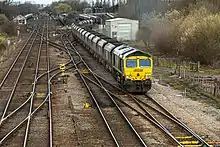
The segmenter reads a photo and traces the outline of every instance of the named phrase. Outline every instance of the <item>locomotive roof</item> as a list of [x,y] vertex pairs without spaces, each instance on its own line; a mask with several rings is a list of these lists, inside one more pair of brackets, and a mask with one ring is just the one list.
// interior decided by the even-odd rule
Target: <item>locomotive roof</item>
[[135,48],[129,46],[123,45],[120,46],[115,48],[114,50],[114,54],[118,56],[123,59],[130,56],[144,56],[151,57],[151,55],[145,52]]
[[127,56],[126,54],[126,57],[133,56],[144,56],[151,57],[152,55],[143,51],[136,49],[136,51],[128,54]]

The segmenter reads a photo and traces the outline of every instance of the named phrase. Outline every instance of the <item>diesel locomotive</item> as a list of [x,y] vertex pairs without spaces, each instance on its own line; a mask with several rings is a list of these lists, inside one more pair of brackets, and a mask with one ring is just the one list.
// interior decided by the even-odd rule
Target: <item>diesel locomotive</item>
[[94,57],[96,57],[112,74],[115,78],[128,92],[132,92],[145,93],[151,89],[152,81],[152,74],[153,62],[151,54],[127,45],[116,40],[94,31],[82,25],[85,24],[93,24],[95,20],[91,19],[82,21],[78,24],[73,24],[71,25],[74,37],[78,39],[82,45],[92,53]]

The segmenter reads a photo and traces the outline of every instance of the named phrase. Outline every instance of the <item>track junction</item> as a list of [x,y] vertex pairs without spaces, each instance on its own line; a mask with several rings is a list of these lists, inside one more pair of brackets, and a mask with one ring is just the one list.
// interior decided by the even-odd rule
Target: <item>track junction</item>
[[[151,130],[146,128],[146,124],[157,129],[156,133],[161,136],[161,141],[153,145],[158,146],[201,146],[203,147],[210,146],[209,142],[205,141],[202,137],[193,131],[185,124],[173,115],[166,109],[151,97],[147,95],[133,95],[123,90],[113,78],[109,72],[105,70],[103,66],[92,56],[90,52],[81,45],[78,39],[71,30],[54,30],[54,24],[53,20],[47,17],[41,19],[34,27],[26,42],[1,81],[0,88],[1,101],[0,110],[1,117],[0,124],[0,144],[4,146],[35,146],[42,145],[54,147],[54,118],[53,113],[57,107],[53,107],[53,94],[53,84],[61,79],[65,77],[65,72],[70,71],[75,74],[77,78],[86,89],[92,100],[91,107],[98,111],[101,119],[96,118],[103,121],[103,126],[98,127],[105,126],[108,135],[107,140],[110,146],[152,146],[153,144],[148,143],[148,139],[155,135]],[[51,62],[51,54],[50,47],[56,48],[60,54],[65,54],[67,57],[58,64],[55,62]],[[52,31],[57,31],[58,41],[51,41],[50,36]]]

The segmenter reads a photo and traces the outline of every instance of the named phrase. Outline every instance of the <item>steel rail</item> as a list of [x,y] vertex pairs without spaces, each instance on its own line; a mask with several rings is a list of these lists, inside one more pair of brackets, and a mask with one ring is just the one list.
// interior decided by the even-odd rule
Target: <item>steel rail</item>
[[[164,126],[160,123],[147,111],[145,111],[147,110],[143,108],[140,104],[141,103],[138,103],[136,99],[134,99],[135,101],[141,109],[151,117],[154,121],[154,123],[155,121],[158,127],[159,125],[161,129],[165,132],[166,132],[167,135],[174,141],[179,145],[181,145],[177,139],[176,141],[176,139]],[[88,67],[87,67],[93,75],[96,75],[98,74],[94,74],[92,70]],[[100,85],[103,87],[104,87],[101,83]],[[98,78],[96,76],[94,77]],[[69,42],[70,44],[70,41]]]
[[[200,136],[194,132],[187,126],[181,121],[177,118],[174,115],[161,105],[155,100],[151,97],[150,98],[147,94],[146,96],[151,99],[152,99],[152,101],[166,112],[171,116],[169,116],[166,114],[156,109],[150,105],[144,102],[136,97],[132,95],[126,91],[110,83],[106,80],[100,76],[96,73],[94,73],[95,75],[105,82],[118,90],[119,90],[124,93],[126,94],[133,99],[133,100],[138,101],[149,107],[154,110],[168,118],[177,124],[181,127],[186,131],[189,133],[199,141],[202,143],[203,143],[207,146],[211,146],[209,144],[204,141],[204,140],[200,138],[202,137],[198,137]],[[145,111],[146,109],[141,106],[140,104],[141,109]]]
[[[150,107],[161,114],[165,116],[177,124],[181,127],[186,131],[191,134],[202,143],[203,143],[208,146],[209,146],[208,143],[207,143],[200,137],[195,133],[179,120],[178,121],[163,113],[149,105],[148,106]],[[139,107],[144,111],[156,122],[163,128],[164,128],[164,132],[168,133],[171,138],[177,143],[180,145],[181,145],[179,141],[168,131],[165,127],[156,120],[156,118],[154,118],[141,104],[137,101],[141,101],[140,100],[135,98],[129,94],[130,97],[133,97],[133,101],[134,99],[137,105],[138,104]],[[127,91],[126,93],[125,91],[121,89],[121,91],[125,92],[127,95],[128,93]],[[112,86],[116,87],[116,86],[111,84]],[[109,84],[111,83],[107,83]]]
[[[33,85],[32,90],[32,95],[30,99],[29,115],[31,114],[33,106],[34,97],[36,89],[37,79],[39,67],[40,60],[42,47],[43,39],[43,37],[41,37],[41,39],[38,49],[38,54],[36,64],[35,73]],[[27,141],[29,132],[31,117],[29,117],[28,120],[26,128],[25,136],[24,138],[23,147],[26,147],[27,145]],[[44,28],[43,26],[42,33],[44,32]]]
[[[161,105],[155,100],[151,97],[147,95],[145,95],[149,98],[157,105],[161,108],[172,117],[169,119],[171,119],[176,122],[191,134],[198,140],[205,145],[204,147],[206,147],[206,146],[209,147],[210,145],[196,133],[190,128],[176,117],[164,107]],[[169,116],[167,115],[166,115],[167,117]]]
[[50,142],[49,140],[50,146],[51,147],[53,147],[53,130],[52,115],[52,107],[51,92],[50,79],[49,81],[50,77],[50,64],[49,49],[49,44],[48,40],[49,40],[48,24],[48,20],[47,19],[46,30],[46,37],[47,43],[46,43],[47,59],[47,65],[48,77],[47,75],[48,79],[48,91],[49,95],[48,100],[49,121],[49,134]]
[[154,110],[168,118],[177,124],[181,127],[186,131],[188,132],[194,137],[202,143],[203,143],[207,146],[211,146],[209,144],[204,141],[204,140],[200,138],[202,137],[199,137],[199,135],[192,131],[190,128],[177,118],[170,112],[165,108],[161,105],[155,100],[151,97],[147,96],[149,95],[144,95],[146,96],[151,99],[152,99],[153,102],[161,108],[167,113],[171,116],[169,116],[166,114],[160,111],[155,109],[155,108],[139,99],[136,97],[132,95],[126,91],[110,83],[106,80],[100,76],[95,73],[93,73],[97,75],[97,77],[98,77],[105,82],[118,90],[119,90],[126,94],[133,99],[138,101],[149,107]]
[[[149,107],[154,110],[168,118],[177,124],[181,127],[186,131],[189,133],[199,141],[202,143],[204,143],[204,145],[209,146],[210,146],[207,142],[203,140],[200,136],[191,130],[190,128],[177,118],[170,112],[165,108],[161,105],[155,100],[151,97],[147,95],[144,96],[146,96],[151,99],[152,99],[153,102],[161,108],[167,113],[171,116],[169,116],[166,114],[156,109],[150,105],[144,102],[136,97],[132,95],[126,91],[110,83],[106,80],[98,75],[96,74],[98,73],[93,73],[95,74],[102,80],[113,87],[121,91],[126,94],[133,99],[133,100],[138,101]],[[141,105],[141,109],[144,110],[146,110],[142,107]]]
[[[45,72],[43,73],[37,77],[37,80],[41,78],[47,74],[49,73],[47,72]],[[59,69],[60,69],[60,67],[56,67],[54,68],[49,71],[50,73],[55,71]],[[71,62],[70,60],[69,62],[64,64],[66,66],[70,64]]]
[[2,80],[0,84],[0,90],[8,77],[11,71],[15,65],[18,59],[19,58],[26,47],[28,43],[33,35],[37,28],[37,26],[36,26],[31,33],[28,38],[21,50],[16,57],[9,69]]
[[[133,131],[140,141],[141,141],[142,145],[147,146],[146,144],[140,135],[136,130],[132,124],[124,113],[116,102],[112,97],[107,90],[103,85],[99,79],[94,75],[91,69],[83,59],[81,55],[77,52],[77,53],[80,57],[86,67],[96,80],[99,84],[99,85],[105,89],[105,92],[111,100],[115,105],[120,112],[123,117],[129,125],[129,126]],[[77,50],[73,45],[71,41],[67,38],[68,42],[75,51],[77,51]]]
[[47,96],[41,104],[29,115],[24,119],[16,126],[8,133],[0,140],[0,145],[3,144],[4,141],[11,135],[12,135],[12,133],[16,131],[20,126],[21,128],[21,124],[22,126],[28,119],[28,118],[33,116],[37,111],[38,110],[41,108],[46,101],[48,97],[48,94]]
[[[65,47],[62,45],[54,42],[50,40],[46,40],[44,39],[45,42],[49,42],[50,45],[62,50],[64,50]],[[41,36],[46,37],[46,36],[38,32],[37,35]],[[69,50],[74,51],[72,49]],[[65,51],[66,51],[66,50],[65,49]]]
[[[108,92],[107,89],[105,89],[105,88],[95,75],[93,73],[93,76],[99,84],[99,85],[103,87],[105,90],[105,92],[111,100],[115,105],[116,106],[118,110],[121,114],[125,120],[129,125],[129,126],[138,138],[142,144],[142,145],[147,146],[142,138],[133,126],[124,113],[120,108],[116,102]],[[88,70],[92,73],[90,68],[89,67],[83,59],[81,55],[79,54],[77,50],[73,45],[71,41],[66,37],[68,42],[75,51],[77,54],[81,59],[84,64]]]
[[[14,114],[21,108],[26,104],[27,104],[28,101],[32,98],[33,98],[34,94],[33,90],[32,92],[28,99],[21,105],[15,110],[11,113],[5,117],[4,116],[3,122],[5,120]],[[41,74],[38,78],[36,73],[35,75],[35,79],[33,85],[36,85],[38,79],[42,78],[44,75],[48,74],[48,70],[47,72],[42,74]],[[50,73],[60,68],[58,67],[56,68],[55,68],[51,70],[49,70],[49,74]],[[8,135],[4,136],[4,137],[1,142],[1,144],[6,137],[7,139],[7,137],[10,133]],[[72,62],[69,62],[64,65],[68,65]],[[72,65],[71,67],[66,69],[66,70],[70,70],[68,69],[72,68]],[[29,120],[30,120],[30,117],[25,118]],[[41,44],[43,40],[41,38]],[[24,146],[27,146],[25,144],[27,143],[24,143]],[[51,80],[54,76],[50,79]],[[57,73],[60,74],[60,73],[61,72]],[[38,60],[39,62],[39,57]]]
[[63,40],[61,35],[61,39],[63,43],[63,44],[65,47],[72,62],[76,70],[84,84],[86,88],[93,100],[95,104],[96,105],[99,112],[102,118],[106,125],[108,130],[110,133],[114,141],[116,146],[118,147],[120,146],[115,136],[114,137],[114,133],[113,133],[111,128],[108,123],[99,105],[95,98],[95,97],[89,87],[82,75],[79,71],[78,67],[75,63],[74,59],[73,59],[72,55],[71,55],[69,50],[64,42],[64,40]]
[[[49,46],[50,45],[54,47],[67,53],[68,55],[67,49],[66,51],[65,46],[62,45],[54,42],[53,41],[44,39],[43,41],[45,42],[49,42]],[[47,36],[40,34],[42,33],[37,33],[38,36],[42,36],[45,37]],[[69,51],[74,52],[75,52],[73,49],[69,48]]]
[[[141,109],[143,110],[143,107],[140,105],[140,107],[142,107]],[[63,46],[59,45],[60,46],[62,47]],[[59,47],[57,48],[61,49]],[[56,43],[55,42],[55,44],[56,44]],[[113,84],[113,86],[114,86],[114,85]],[[117,86],[117,88],[118,88],[118,87]],[[138,105],[139,105],[139,104],[138,103]],[[145,110],[145,109],[144,108],[144,110]],[[155,108],[155,110],[156,110],[156,109]]]
[[[19,111],[17,110],[19,110],[24,106],[26,105],[24,104],[28,104],[27,103],[31,98],[34,94],[35,93],[31,93],[31,94],[25,102],[23,103],[17,108],[9,114],[7,116],[6,115],[2,121],[2,123],[17,112]],[[42,77],[48,73],[49,72],[44,72],[46,73],[43,73],[37,77],[38,78],[34,81],[36,83],[34,83],[32,84],[36,84],[37,81],[42,78]],[[57,67],[51,70],[50,69],[50,73],[59,69],[59,67]],[[64,65],[69,65],[71,62],[71,61],[67,63]]]
[[25,58],[24,62],[20,71],[18,75],[14,85],[11,93],[9,97],[3,113],[0,121],[0,127],[2,123],[2,119],[3,120],[5,116],[11,101],[13,96],[15,92],[15,88],[16,90],[17,85],[22,73],[27,62],[27,60],[32,49],[32,47],[36,39],[37,35],[35,35],[32,42],[31,41],[31,46],[30,46],[27,54]]
[[[0,145],[2,145],[5,140],[17,130],[27,121],[29,117],[33,117],[34,114],[47,102],[49,95],[48,93],[47,95],[43,102],[35,109],[34,109],[32,113],[25,118],[16,126],[8,133],[0,140]],[[50,77],[49,81],[52,82],[50,81],[58,75],[62,73],[61,71],[54,74],[54,75]],[[66,69],[67,70],[68,70],[74,67],[75,66],[72,66]]]
[[[207,143],[200,137],[195,133],[187,126],[182,122],[174,116],[162,106],[163,109],[166,110],[169,115],[171,115],[171,117],[166,114],[162,113],[164,114],[163,115],[167,117],[171,120],[173,121],[180,126],[186,130],[196,138],[202,143],[203,143],[207,146],[209,146],[209,144]],[[135,100],[137,103],[141,108],[143,111],[143,109],[145,110],[147,109],[144,109],[142,105],[139,103],[140,101],[142,102],[144,102],[140,100],[135,98]],[[145,105],[147,105],[153,109],[159,112],[160,113],[161,113],[163,112],[161,112],[158,110],[157,110],[151,106],[147,104]],[[150,115],[151,117],[153,116],[151,115]],[[138,100],[139,102],[137,102]],[[172,117],[174,118],[171,118]]]
[[[160,129],[161,129],[161,131],[165,132],[168,137],[169,137],[177,144],[183,147],[179,142],[179,141],[175,139],[173,135],[160,123],[156,120],[150,117],[149,117],[145,114],[144,114],[138,110],[122,100],[116,95],[115,94],[108,90],[109,93],[119,101],[127,106],[134,111],[135,111],[143,117],[145,118],[155,125]],[[100,88],[102,88],[101,86],[96,83],[96,82],[91,79],[87,77],[83,74],[82,74],[86,79],[92,83]],[[144,111],[145,113],[145,110]]]

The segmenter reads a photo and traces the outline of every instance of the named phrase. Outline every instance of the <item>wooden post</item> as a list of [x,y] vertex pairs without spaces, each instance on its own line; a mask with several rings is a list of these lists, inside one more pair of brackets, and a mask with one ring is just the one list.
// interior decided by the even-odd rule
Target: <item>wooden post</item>
[[200,61],[197,62],[197,67],[196,71],[199,72],[200,70]]
[[204,85],[204,76],[202,79],[202,85]]
[[159,84],[162,84],[162,76],[160,74]]
[[8,47],[9,47],[11,43],[10,39],[7,39],[7,43]]
[[208,79],[205,79],[206,89],[206,93],[208,91],[208,87],[209,87],[207,80]]
[[192,71],[193,70],[193,66],[192,66],[191,62],[189,63],[190,69],[188,69]]
[[220,95],[219,94],[219,87],[217,82],[216,92],[216,96]]
[[218,83],[216,82],[218,82],[216,77],[214,80],[214,86],[213,95],[216,96],[217,86]]
[[17,29],[17,37],[19,37],[20,33],[19,29],[18,31]]
[[16,48],[16,43],[14,41],[13,46],[13,50],[17,49]]
[[157,66],[159,66],[159,58],[157,57],[156,56]]
[[181,73],[180,69],[181,71],[180,62],[178,60],[178,76],[180,76],[180,71]]
[[185,69],[183,69],[183,77],[185,80]]

